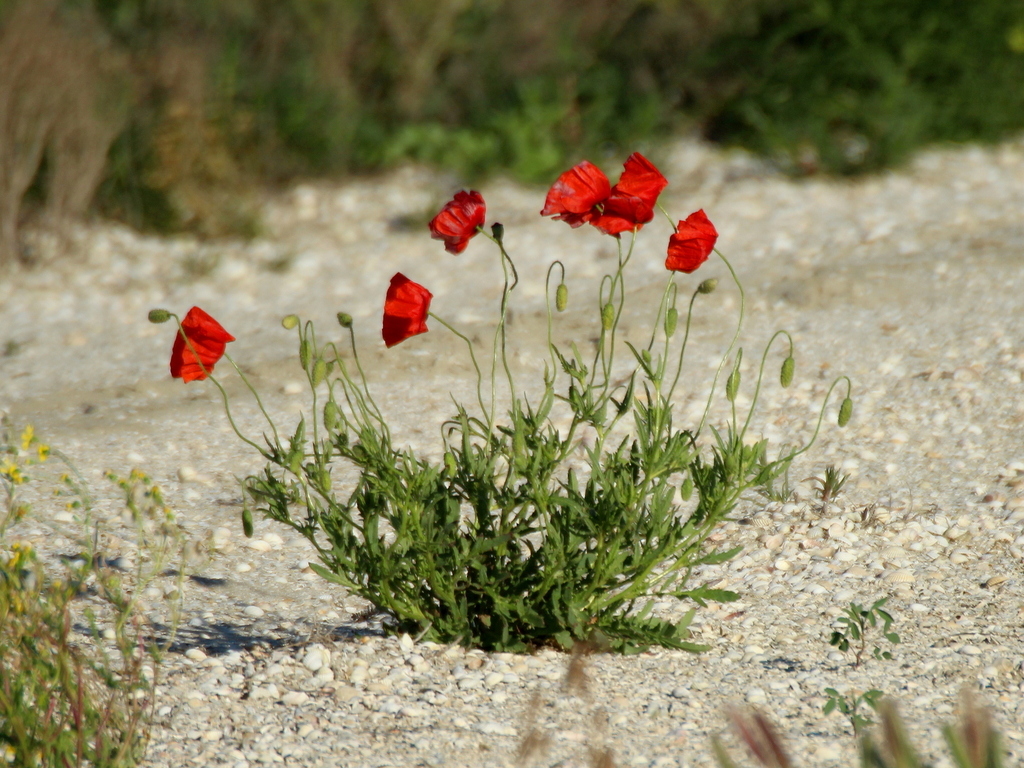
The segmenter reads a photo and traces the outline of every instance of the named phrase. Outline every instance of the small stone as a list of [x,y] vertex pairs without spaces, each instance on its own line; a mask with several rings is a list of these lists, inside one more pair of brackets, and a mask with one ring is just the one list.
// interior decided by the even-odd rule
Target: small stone
[[305,723],[298,729],[297,734],[299,738],[305,738],[311,733],[315,730],[315,726],[309,723]]
[[423,717],[427,714],[427,710],[422,707],[414,705],[409,705],[401,708],[398,712],[399,716],[413,718]]
[[190,466],[182,466],[177,471],[177,476],[180,482],[185,483],[194,482],[198,475],[197,471]]
[[207,730],[202,735],[202,740],[208,742],[220,741],[223,737],[223,732],[219,730]]
[[334,694],[335,699],[342,702],[348,702],[355,698],[359,697],[362,693],[357,689],[350,686],[341,686],[336,688]]
[[202,650],[198,648],[191,648],[186,651],[184,655],[191,661],[198,662],[205,660],[207,658],[207,654]]
[[977,656],[982,655],[983,651],[977,646],[968,644],[959,649],[961,654],[972,656]]
[[398,643],[401,649],[406,653],[411,652],[415,644],[412,638],[407,633],[403,633],[398,639]]
[[756,687],[752,687],[747,690],[745,698],[748,703],[756,705],[762,705],[767,703],[768,699],[767,693],[762,688]]
[[263,552],[267,552],[272,549],[272,545],[267,542],[263,540],[252,540],[247,544],[250,548],[256,551]]
[[281,696],[281,702],[289,706],[297,706],[307,702],[311,699],[305,692],[297,691],[291,691]]
[[516,736],[518,731],[512,726],[507,724],[490,721],[485,721],[477,725],[476,730],[481,733],[489,735]]
[[244,609],[243,613],[246,617],[251,618],[259,618],[265,616],[265,611],[261,608],[257,606],[248,606]]
[[248,572],[252,570],[252,566],[248,563],[243,562],[235,565],[235,571],[239,573],[244,573]]
[[292,396],[301,394],[303,392],[304,388],[301,383],[295,382],[288,382],[283,386],[282,391],[284,394]]
[[268,683],[267,685],[254,688],[250,694],[250,699],[262,699],[267,698],[276,700],[280,698],[280,692],[276,685],[272,683]]
[[330,652],[325,648],[321,646],[312,646],[306,654],[302,662],[305,667],[312,672],[316,672],[329,665],[331,658]]
[[504,673],[498,672],[491,672],[484,677],[484,684],[488,687],[493,687],[503,682],[504,682]]

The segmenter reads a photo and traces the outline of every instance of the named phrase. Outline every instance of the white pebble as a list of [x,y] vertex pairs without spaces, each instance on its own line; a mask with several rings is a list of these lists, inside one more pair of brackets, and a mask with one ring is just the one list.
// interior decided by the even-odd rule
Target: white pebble
[[306,654],[302,662],[305,667],[312,672],[316,672],[321,669],[330,664],[331,656],[330,652],[325,648],[321,646],[312,646]]
[[284,394],[294,396],[302,393],[304,388],[301,383],[295,382],[288,382],[283,386],[282,390]]
[[747,690],[746,695],[746,701],[751,704],[760,705],[766,704],[768,700],[767,694],[762,688],[756,687],[752,687]]
[[427,709],[414,705],[402,707],[399,711],[398,714],[403,717],[408,717],[413,718],[426,716],[427,712]]
[[401,649],[406,652],[410,652],[414,646],[414,642],[411,637],[407,633],[403,633],[398,639],[398,643]]
[[195,481],[198,475],[197,471],[192,466],[182,466],[177,471],[177,475],[180,482],[186,483]]
[[484,684],[488,687],[493,687],[503,682],[505,677],[504,673],[498,672],[490,672],[484,679]]
[[244,573],[248,572],[252,570],[252,566],[248,563],[243,562],[235,565],[235,571],[239,573]]
[[481,733],[491,735],[516,736],[518,731],[510,725],[491,721],[485,721],[477,725],[476,730]]
[[253,618],[259,618],[265,615],[264,610],[257,606],[248,606],[244,609],[243,613],[246,617]]
[[202,650],[198,648],[189,648],[184,655],[190,660],[196,662],[202,661],[207,658],[207,654]]
[[309,696],[305,692],[299,691],[291,691],[281,696],[281,702],[290,706],[297,706],[305,703],[309,701]]

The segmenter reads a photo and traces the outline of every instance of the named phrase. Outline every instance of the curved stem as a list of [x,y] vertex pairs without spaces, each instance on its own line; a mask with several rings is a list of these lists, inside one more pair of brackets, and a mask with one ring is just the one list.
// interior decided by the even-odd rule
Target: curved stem
[[691,327],[692,317],[694,304],[699,292],[695,290],[690,299],[686,322],[685,331],[679,354],[676,373],[672,384],[667,395],[667,400],[671,399],[680,377]]
[[266,410],[258,393],[240,368],[231,357],[225,352],[224,356],[237,372],[242,380],[253,395],[262,413],[271,427],[273,432],[276,444],[280,442],[276,426]]
[[[231,414],[227,394],[223,387],[217,379],[213,377],[212,372],[207,370],[188,335],[183,330],[180,318],[175,313],[169,313],[176,321],[179,333],[185,342],[204,375],[207,378],[215,384],[221,393],[227,417],[232,428],[238,437],[255,449],[266,458],[270,458],[263,448],[242,434],[238,428]],[[224,355],[237,370],[237,366],[226,353]]]
[[[484,404],[482,397],[482,374],[475,355],[474,347],[470,339],[439,316],[432,312],[428,312],[429,317],[439,322],[451,332],[466,343],[470,354],[471,360],[477,375],[477,399],[483,413],[487,418],[490,423],[492,420],[488,409]],[[492,408],[493,406],[493,397],[492,399]]]
[[834,380],[825,397],[820,411],[815,430],[810,441],[802,448],[793,452],[787,457],[786,462],[791,461],[798,456],[806,452],[815,442],[818,437],[828,403],[830,397],[835,388],[841,381],[845,381],[847,385],[847,398],[849,398],[852,392],[852,383],[848,376],[844,375]]
[[695,436],[700,434],[709,416],[711,405],[723,367],[731,355],[740,334],[745,313],[745,292],[730,262],[717,248],[713,250],[726,265],[740,293],[740,302],[741,300],[739,319],[731,342],[716,371],[706,407],[699,426],[695,433]]
[[558,369],[552,337],[553,319],[551,308],[550,285],[550,276],[557,265],[561,270],[561,279],[560,284],[564,284],[566,271],[564,265],[560,260],[556,260],[549,267],[545,281],[545,299],[547,319],[547,337],[548,349],[552,365],[551,380],[553,384]]
[[762,357],[756,386],[752,402],[740,434],[741,439],[745,433],[749,425],[758,400],[761,387],[768,354],[773,343],[781,335],[785,335],[789,342],[790,352],[790,356],[793,356],[794,347],[794,343],[792,338],[788,331],[780,330],[775,332],[766,346]]

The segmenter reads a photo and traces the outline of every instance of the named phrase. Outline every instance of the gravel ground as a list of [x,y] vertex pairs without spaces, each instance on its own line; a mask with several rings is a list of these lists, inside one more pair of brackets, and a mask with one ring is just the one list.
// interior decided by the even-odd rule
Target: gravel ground
[[[671,182],[661,201],[676,218],[704,207],[747,288],[746,361],[755,361],[774,328],[788,328],[797,342],[798,374],[791,390],[768,384],[753,424],[775,444],[809,438],[825,389],[842,372],[854,379],[855,417],[844,431],[831,426],[792,474],[795,482],[835,465],[852,477],[835,504],[821,505],[807,479],[787,504],[745,504],[716,536],[744,550],[733,562],[704,569],[694,578],[740,592],[741,602],[698,610],[694,638],[712,648],[699,656],[656,649],[635,657],[591,656],[584,661],[586,685],[567,685],[568,657],[548,650],[532,655],[488,654],[385,636],[366,604],[308,572],[309,546],[289,531],[258,520],[254,539],[242,538],[237,477],[259,469],[259,459],[230,433],[213,386],[170,381],[166,367],[173,331],[146,323],[148,309],[204,307],[238,339],[228,350],[254,380],[275,419],[290,425],[305,404],[292,340],[277,321],[291,311],[313,319],[328,336],[337,310],[354,315],[365,366],[400,438],[432,456],[452,394],[469,401],[473,388],[460,344],[438,328],[385,353],[378,321],[387,281],[399,269],[434,292],[434,311],[485,339],[501,284],[499,266],[481,238],[456,258],[426,236],[425,223],[456,188],[449,177],[415,168],[341,185],[305,185],[265,200],[266,237],[247,244],[147,237],[106,224],[28,237],[41,266],[11,274],[0,287],[0,409],[72,458],[92,485],[112,556],[135,555],[104,470],[144,469],[160,484],[190,534],[212,552],[185,587],[182,627],[163,672],[148,764],[403,766],[589,765],[607,748],[621,766],[711,766],[710,737],[725,731],[724,707],[746,702],[770,712],[800,765],[850,765],[856,745],[845,718],[821,714],[828,686],[847,693],[877,688],[897,698],[912,738],[935,766],[949,766],[939,728],[954,717],[960,689],[971,688],[992,708],[1014,765],[1024,753],[1024,263],[1024,143],[926,152],[904,170],[856,182],[787,180],[750,159],[682,141],[654,158]],[[543,273],[552,258],[566,260],[572,306],[556,327],[556,342],[591,338],[596,280],[614,265],[614,240],[537,216],[545,191],[495,181],[481,190],[524,279],[514,301],[511,328],[515,367],[527,382],[544,364]],[[709,262],[681,285],[719,276],[721,289],[700,303],[679,410],[684,421],[699,418],[712,374],[732,332],[740,302],[720,263]],[[842,607],[886,596],[902,640],[891,661],[869,659],[857,669],[827,642]],[[630,271],[625,337],[642,339],[662,287],[667,223],[657,220],[642,232]],[[13,530],[49,556],[73,550],[73,522],[39,490],[35,516]],[[262,427],[235,374],[224,372],[241,427],[257,436]],[[147,612],[162,617],[164,583],[144,595]],[[678,617],[690,606],[665,602],[655,612]],[[520,761],[524,743],[544,746]]]

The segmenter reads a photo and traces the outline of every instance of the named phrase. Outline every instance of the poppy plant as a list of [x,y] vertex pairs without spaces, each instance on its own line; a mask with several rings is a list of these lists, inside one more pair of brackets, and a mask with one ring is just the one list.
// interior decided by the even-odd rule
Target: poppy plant
[[652,163],[639,153],[633,153],[624,164],[624,170],[617,184],[612,188],[607,178],[599,169],[588,161],[584,161],[565,172],[559,177],[549,191],[541,214],[569,223],[574,228],[588,222],[606,234],[617,236],[623,232],[638,230],[652,219],[657,198],[668,182]]
[[680,221],[675,232],[669,239],[668,252],[665,266],[667,270],[691,273],[705,262],[714,248],[719,234],[702,209],[689,215],[685,221]]
[[182,378],[185,383],[195,380],[203,380],[213,371],[215,365],[223,355],[227,343],[236,340],[214,318],[198,307],[193,306],[181,322],[181,327],[173,346],[170,361],[170,371],[173,378]]
[[412,336],[427,332],[426,320],[432,295],[430,291],[421,285],[410,280],[401,273],[396,273],[392,278],[387,292],[384,310],[382,334],[386,347],[390,348]]
[[482,196],[476,191],[459,191],[429,223],[432,238],[445,241],[445,250],[453,254],[458,254],[465,250],[469,240],[479,232],[485,222],[486,206]]

